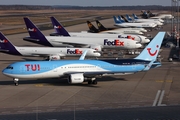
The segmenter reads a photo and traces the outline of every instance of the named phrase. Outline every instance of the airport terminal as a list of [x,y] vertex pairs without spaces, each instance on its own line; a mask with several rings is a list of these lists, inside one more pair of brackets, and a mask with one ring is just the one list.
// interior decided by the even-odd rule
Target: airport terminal
[[[62,119],[69,120],[76,119],[81,120],[88,119],[99,120],[130,119],[134,120],[149,119],[180,119],[179,111],[180,99],[179,91],[180,89],[179,72],[180,68],[179,57],[179,14],[173,10],[177,8],[177,1],[172,1],[172,11],[164,11],[158,15],[149,11],[139,11],[133,14],[131,10],[127,13],[111,15],[107,17],[98,15],[85,16],[85,14],[78,18],[65,18],[61,21],[57,15],[46,15],[47,22],[40,19],[45,13],[40,13],[41,17],[34,19],[37,16],[33,13],[19,16],[22,23],[13,26],[9,25],[7,26],[2,22],[0,29],[0,70],[2,71],[0,74],[0,119],[5,119],[9,120],[14,119],[38,119],[55,120]],[[2,19],[14,17],[12,13],[0,15]]]

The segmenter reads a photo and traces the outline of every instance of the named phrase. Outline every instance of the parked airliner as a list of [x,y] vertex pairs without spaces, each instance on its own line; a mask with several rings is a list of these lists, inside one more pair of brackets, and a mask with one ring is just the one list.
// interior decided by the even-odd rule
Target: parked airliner
[[103,60],[84,60],[84,57],[87,51],[85,51],[82,55],[80,60],[71,60],[49,61],[32,61],[16,62],[11,64],[5,68],[2,72],[5,75],[10,77],[14,79],[14,81],[15,85],[19,85],[18,84],[19,79],[23,78],[30,79],[51,78],[58,78],[62,76],[67,76],[68,80],[69,83],[73,84],[87,82],[90,84],[97,84],[97,81],[95,80],[97,76],[118,75],[134,74],[134,73],[146,71],[150,69],[151,68],[155,68],[161,66],[161,63],[156,61],[156,59],[160,49],[165,33],[166,32],[159,32],[153,39],[140,54],[136,58],[132,59],[125,59]]
[[117,28],[113,30],[106,30],[108,29],[104,30],[98,29],[89,21],[87,21],[87,23],[89,30],[88,32],[97,33],[101,33],[105,34],[103,33],[112,34],[137,34],[137,35],[141,34],[141,35],[145,33],[141,32],[141,30],[131,29],[127,28],[129,29],[124,28],[126,29],[122,28],[124,29],[117,29]]
[[54,28],[55,29],[55,33],[51,33],[50,36],[63,36],[78,37],[88,37],[92,38],[90,37],[101,38],[126,38],[132,40],[134,40],[138,42],[143,44],[145,43],[149,43],[150,41],[147,37],[139,35],[127,34],[100,34],[96,33],[82,32],[67,32],[67,30],[60,24],[61,23],[57,21],[56,18],[52,17],[50,17]]
[[[161,19],[160,18],[158,19],[150,19],[152,18],[146,19],[140,19],[136,16],[138,15],[132,14],[134,19],[134,20],[139,21],[150,21],[148,20],[153,21],[158,21],[162,23],[165,21]],[[131,19],[129,15],[126,17],[129,17]]]
[[132,40],[130,40],[126,38],[98,38],[90,37],[92,38],[76,37],[58,36],[44,36],[41,32],[29,19],[25,17],[24,20],[26,24],[28,32],[29,32],[30,37],[24,37],[26,38],[22,38],[27,41],[36,43],[48,46],[56,46],[56,47],[64,45],[75,47],[80,47],[96,49],[96,50],[101,51],[103,47],[104,48],[109,48],[126,49],[132,49],[139,48],[142,46],[139,42]]
[[[118,27],[114,28],[107,28],[103,25],[101,25],[103,24],[99,22],[101,21],[96,20],[96,24],[97,24],[99,30],[102,31],[106,31],[110,30],[115,31],[120,31],[124,30],[125,31],[124,34],[127,34],[129,32],[131,32],[131,30],[135,31],[146,32],[148,31],[144,28],[116,28]],[[127,30],[127,33],[126,32]],[[129,34],[130,34],[131,33],[129,33]]]
[[133,15],[134,19],[133,19],[128,15],[126,15],[127,18],[129,22],[136,23],[141,23],[152,22],[158,25],[158,26],[162,26],[164,24],[157,19],[139,19],[134,13]]
[[44,57],[45,59],[52,60],[59,60],[63,57],[65,57],[72,56],[70,57],[77,56],[81,56],[81,55],[84,51],[88,50],[87,52],[87,56],[96,57],[98,57],[102,55],[97,51],[93,49],[89,48],[66,48],[44,47],[19,47],[15,46],[5,37],[3,33],[0,32],[0,52],[1,52],[13,55],[26,56],[30,56],[35,57],[39,56],[40,57]]
[[158,25],[152,22],[140,23],[127,23],[123,22],[122,18],[119,16],[117,17],[113,16],[115,24],[115,26],[124,27],[134,27],[147,28],[153,28],[157,26]]

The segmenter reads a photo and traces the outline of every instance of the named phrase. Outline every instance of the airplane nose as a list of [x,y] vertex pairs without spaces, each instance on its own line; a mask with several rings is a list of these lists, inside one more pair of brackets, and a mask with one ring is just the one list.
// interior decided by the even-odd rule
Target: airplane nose
[[141,33],[141,35],[145,33],[141,32],[139,32],[140,35]]
[[6,69],[5,69],[1,72],[5,75],[9,74],[8,73]]
[[136,43],[136,48],[141,48],[142,46],[142,45],[138,43],[137,45]]
[[145,43],[149,43],[150,41],[150,39],[145,39]]
[[101,56],[101,53],[97,53],[96,55],[97,57]]

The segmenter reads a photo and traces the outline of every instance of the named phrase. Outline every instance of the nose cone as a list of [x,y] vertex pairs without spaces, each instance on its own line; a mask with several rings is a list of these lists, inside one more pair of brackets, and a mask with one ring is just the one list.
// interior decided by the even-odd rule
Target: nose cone
[[95,57],[96,56],[97,57],[101,56],[101,53],[96,53]]
[[6,69],[5,69],[1,72],[5,75],[8,76],[9,71]]
[[141,48],[142,46],[142,45],[138,43],[137,45],[136,43],[136,48]]
[[140,35],[141,33],[141,35],[145,33],[141,32],[139,32]]
[[144,43],[149,43],[150,41],[151,40],[146,38],[144,41]]
[[145,29],[143,29],[142,32],[147,32],[147,30]]

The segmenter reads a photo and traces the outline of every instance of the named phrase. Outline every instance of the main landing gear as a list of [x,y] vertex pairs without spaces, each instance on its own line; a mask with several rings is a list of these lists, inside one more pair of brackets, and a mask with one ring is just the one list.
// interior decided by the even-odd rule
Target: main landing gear
[[16,86],[20,85],[18,83],[19,79],[17,78],[12,79],[14,80],[14,85]]
[[97,83],[97,81],[95,80],[89,80],[88,82],[89,86],[91,84],[96,85]]

